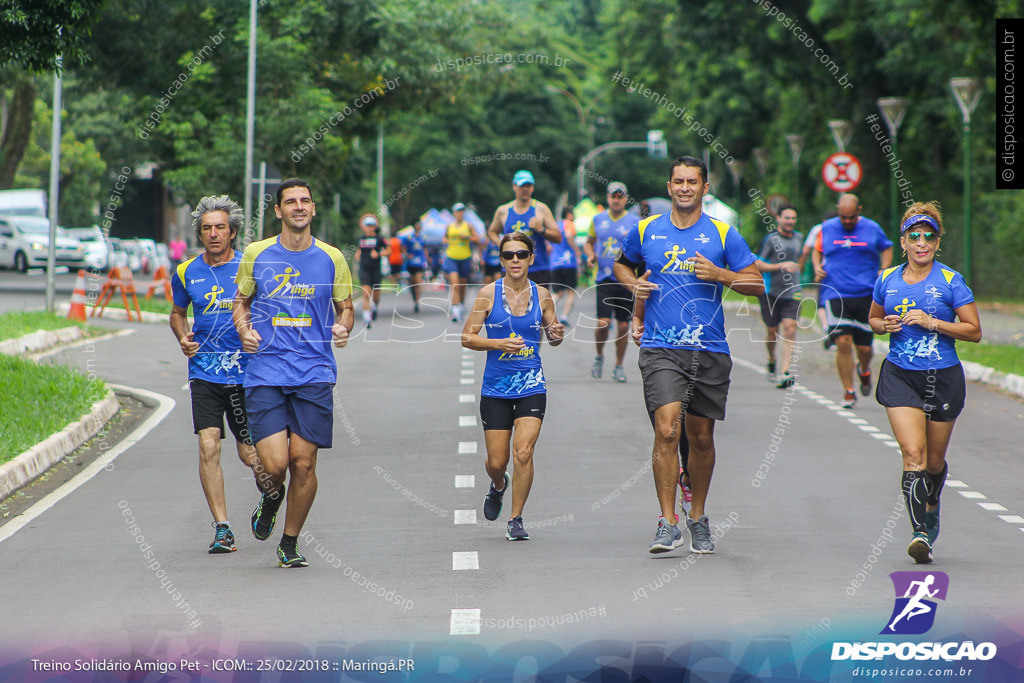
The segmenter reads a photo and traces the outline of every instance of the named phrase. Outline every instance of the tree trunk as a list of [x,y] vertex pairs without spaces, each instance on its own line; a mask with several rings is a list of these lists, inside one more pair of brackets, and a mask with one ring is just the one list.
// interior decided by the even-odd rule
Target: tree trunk
[[36,94],[36,89],[31,76],[27,74],[19,74],[16,78],[7,121],[0,144],[0,189],[7,189],[12,187],[17,169],[25,153],[31,135]]

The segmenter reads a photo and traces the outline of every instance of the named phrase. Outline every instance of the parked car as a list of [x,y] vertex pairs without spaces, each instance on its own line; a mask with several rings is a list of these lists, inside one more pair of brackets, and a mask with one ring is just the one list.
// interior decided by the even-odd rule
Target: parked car
[[132,239],[123,240],[123,246],[125,247],[127,259],[127,266],[134,272],[139,272],[142,268],[142,259],[138,243]]
[[[11,215],[5,216],[0,215],[0,266],[14,269],[24,273],[30,268],[46,266],[48,257],[49,235],[49,221],[44,218]],[[59,266],[82,267],[85,262],[85,249],[81,242],[67,234],[63,228],[58,227],[56,235],[55,256],[55,263]]]
[[85,266],[95,270],[104,270],[109,267],[110,259],[110,248],[99,225],[89,227],[67,229],[68,233],[79,240],[85,248]]
[[0,191],[0,214],[7,215],[30,216],[46,219],[48,206],[46,191],[41,189],[12,189]]
[[156,245],[154,240],[147,238],[138,238],[134,241],[138,243],[141,260],[141,268],[143,273],[149,274],[155,271],[157,258]]
[[110,268],[115,268],[126,267],[130,264],[125,244],[120,238],[113,237],[108,239],[110,257],[109,262]]

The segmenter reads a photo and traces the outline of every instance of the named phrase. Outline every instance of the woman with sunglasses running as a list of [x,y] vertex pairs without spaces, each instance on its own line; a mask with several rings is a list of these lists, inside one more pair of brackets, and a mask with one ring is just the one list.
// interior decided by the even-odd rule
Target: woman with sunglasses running
[[982,333],[973,294],[961,274],[935,260],[943,233],[942,220],[937,202],[914,203],[904,214],[900,232],[906,263],[885,270],[875,283],[869,321],[875,334],[890,334],[890,349],[879,373],[875,396],[886,412],[903,457],[902,488],[914,534],[906,552],[919,564],[933,561],[932,548],[939,533],[939,499],[947,473],[946,452],[957,416],[964,406],[966,389],[963,369],[956,354],[955,340],[979,342]]
[[[512,502],[506,537],[509,541],[530,540],[521,516],[533,482],[533,455],[546,407],[546,384],[539,354],[542,329],[553,347],[561,344],[565,327],[558,321],[552,297],[547,289],[529,281],[528,272],[534,258],[534,242],[523,231],[505,234],[498,245],[505,276],[482,288],[464,327],[461,344],[468,349],[488,352],[481,388],[480,411],[487,453],[486,468],[491,484],[483,505],[485,519],[494,521],[500,513],[504,494],[512,485]],[[511,457],[514,462],[513,477],[506,472]],[[486,327],[486,337],[479,336]]]

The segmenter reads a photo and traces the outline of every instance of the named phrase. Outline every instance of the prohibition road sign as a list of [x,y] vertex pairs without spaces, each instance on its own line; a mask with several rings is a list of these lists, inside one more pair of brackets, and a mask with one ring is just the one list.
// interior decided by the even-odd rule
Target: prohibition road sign
[[823,164],[822,171],[822,176],[825,183],[831,190],[838,192],[849,192],[858,186],[862,177],[862,166],[858,159],[849,153],[841,152],[830,155]]

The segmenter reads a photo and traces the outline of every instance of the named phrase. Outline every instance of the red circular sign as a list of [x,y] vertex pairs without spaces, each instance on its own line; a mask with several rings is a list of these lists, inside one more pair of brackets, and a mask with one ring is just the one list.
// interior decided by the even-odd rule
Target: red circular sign
[[858,186],[862,177],[862,167],[858,159],[849,153],[841,152],[830,155],[823,164],[822,171],[822,176],[825,183],[831,190],[838,192],[849,192]]

